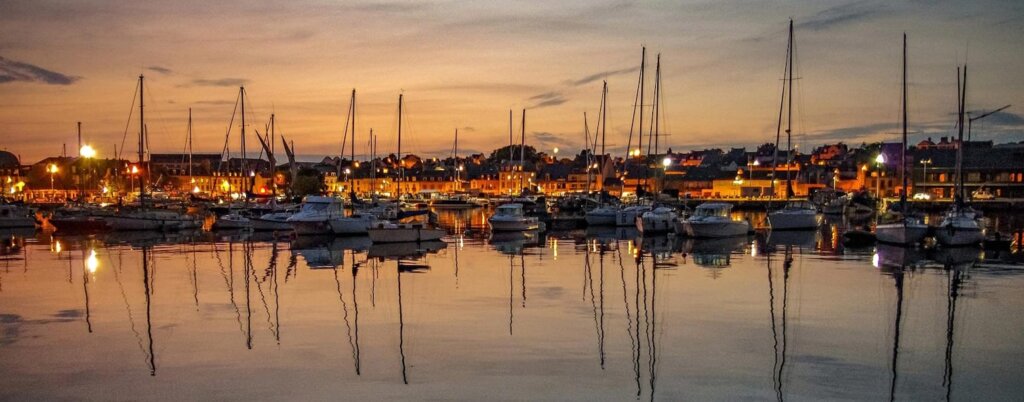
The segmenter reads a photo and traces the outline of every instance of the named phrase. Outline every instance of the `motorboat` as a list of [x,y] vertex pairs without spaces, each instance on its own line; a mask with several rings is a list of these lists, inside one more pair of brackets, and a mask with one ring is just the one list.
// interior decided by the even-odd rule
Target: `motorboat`
[[669,207],[659,206],[638,216],[635,220],[636,228],[643,234],[657,234],[674,232],[676,228],[677,224],[680,220],[679,216],[675,210]]
[[851,199],[846,195],[841,195],[831,200],[826,202],[822,207],[822,213],[829,215],[842,215],[844,214],[849,203]]
[[935,234],[939,243],[945,246],[965,246],[981,244],[985,239],[985,232],[974,213],[970,210],[954,208],[944,217],[940,224],[935,230]]
[[733,205],[728,203],[705,203],[700,205],[695,209],[693,214],[682,222],[686,235],[701,238],[716,238],[742,236],[748,235],[752,227],[746,220],[733,220],[730,215]]
[[292,225],[287,220],[295,213],[290,211],[279,211],[264,214],[257,217],[250,218],[251,226],[254,231],[289,231],[293,230]]
[[21,206],[8,204],[0,205],[0,229],[17,228],[22,228],[35,227],[36,223],[34,214],[29,208]]
[[363,235],[367,234],[370,227],[376,226],[379,220],[375,215],[370,213],[356,212],[349,216],[332,218],[328,222],[332,233],[336,235]]
[[511,203],[498,206],[495,210],[495,213],[487,219],[492,231],[520,231],[539,230],[541,223],[537,217],[526,216],[524,212],[524,205],[517,203]]
[[292,227],[297,235],[305,235],[328,234],[332,233],[329,221],[335,218],[344,216],[343,204],[341,198],[322,196],[307,196],[304,199],[299,211],[286,219],[286,220]]
[[807,201],[789,201],[782,209],[768,213],[768,223],[771,230],[798,230],[815,229],[820,226],[822,219],[813,205]]
[[649,205],[632,205],[620,208],[616,211],[615,222],[615,226],[635,226],[637,217],[640,217],[643,213],[651,211],[653,208]]
[[212,226],[212,230],[248,230],[253,228],[251,219],[238,212],[232,212],[218,217]]
[[601,205],[585,213],[585,219],[588,225],[593,226],[612,226],[616,225],[616,219],[619,209],[618,207],[611,205]]

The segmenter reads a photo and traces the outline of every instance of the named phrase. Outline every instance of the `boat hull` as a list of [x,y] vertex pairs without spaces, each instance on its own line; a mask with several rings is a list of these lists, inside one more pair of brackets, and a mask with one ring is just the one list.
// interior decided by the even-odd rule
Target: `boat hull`
[[289,220],[288,222],[293,229],[296,235],[323,235],[332,233],[331,228],[327,220],[323,219],[324,220]]
[[659,216],[648,217],[650,216],[641,216],[636,218],[635,223],[638,230],[643,234],[657,234],[675,232],[678,219],[678,217],[672,216]]
[[488,221],[492,231],[525,231],[538,230],[540,224],[537,219],[505,220],[490,219]]
[[35,227],[36,223],[34,219],[30,217],[12,217],[8,218],[0,219],[0,229],[21,228]]
[[367,234],[369,228],[375,224],[375,220],[354,219],[347,217],[345,218],[338,218],[330,220],[328,223],[333,234],[338,235],[363,235]]
[[973,246],[981,244],[984,240],[984,232],[978,225],[954,225],[941,226],[935,229],[936,238],[939,243],[945,246],[959,247],[960,246]]
[[293,230],[292,226],[287,222],[283,220],[276,220],[257,218],[253,218],[251,221],[251,226],[254,231],[289,231]]
[[802,211],[794,212],[782,210],[773,212],[768,215],[768,221],[769,225],[772,230],[802,230],[815,229],[819,227],[821,223],[821,216],[814,212]]
[[615,211],[590,211],[585,214],[585,219],[588,225],[595,226],[614,226],[616,223],[616,215]]
[[882,243],[900,245],[912,245],[920,243],[927,235],[928,229],[926,225],[918,223],[893,223],[891,224],[882,224],[877,226],[875,232],[876,240]]
[[698,238],[721,238],[743,236],[747,235],[750,229],[749,224],[744,221],[723,221],[717,222],[695,221],[686,221],[683,225],[686,229],[686,235]]
[[373,243],[400,243],[419,242],[438,241],[446,234],[444,230],[440,229],[430,228],[415,226],[404,226],[396,228],[384,227],[375,227],[368,229],[367,234]]

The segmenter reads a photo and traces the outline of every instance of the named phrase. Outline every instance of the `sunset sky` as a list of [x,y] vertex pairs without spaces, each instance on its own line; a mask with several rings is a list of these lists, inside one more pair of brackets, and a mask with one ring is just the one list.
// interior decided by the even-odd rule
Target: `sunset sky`
[[[675,150],[709,147],[751,146],[774,139],[789,17],[795,19],[798,75],[794,141],[806,147],[837,141],[898,140],[901,33],[909,36],[910,124],[915,139],[953,134],[957,64],[969,63],[968,109],[980,112],[1013,103],[1014,107],[974,124],[975,137],[1003,142],[1024,140],[1024,3],[1017,1],[932,2],[712,1],[315,1],[268,2],[0,0],[0,147],[20,155],[26,164],[60,152],[64,142],[74,154],[76,121],[82,121],[85,140],[109,158],[124,136],[138,74],[147,75],[147,118],[152,152],[181,152],[185,142],[187,108],[193,107],[196,152],[220,152],[240,84],[249,94],[252,127],[263,127],[271,112],[277,113],[279,132],[294,140],[299,154],[308,160],[339,153],[351,89],[358,90],[357,154],[365,154],[368,129],[378,132],[380,152],[395,151],[397,95],[404,91],[407,109],[403,150],[426,156],[447,156],[457,127],[463,153],[486,152],[507,142],[508,109],[515,109],[517,133],[520,109],[527,108],[527,142],[546,152],[558,146],[563,156],[582,148],[583,112],[595,123],[603,78],[610,84],[608,148],[622,153],[629,127],[641,48],[647,46],[652,67],[655,53],[662,54],[666,142]],[[125,144],[132,145],[138,124],[132,120]],[[237,150],[237,125],[231,146]]]

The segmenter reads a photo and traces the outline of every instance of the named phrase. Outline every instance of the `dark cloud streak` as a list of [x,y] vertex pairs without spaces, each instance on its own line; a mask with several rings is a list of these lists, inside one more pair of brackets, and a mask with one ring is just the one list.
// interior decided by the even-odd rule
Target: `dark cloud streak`
[[35,65],[8,59],[0,56],[0,84],[12,82],[37,82],[52,85],[70,85],[79,80],[81,77],[71,76],[45,69]]

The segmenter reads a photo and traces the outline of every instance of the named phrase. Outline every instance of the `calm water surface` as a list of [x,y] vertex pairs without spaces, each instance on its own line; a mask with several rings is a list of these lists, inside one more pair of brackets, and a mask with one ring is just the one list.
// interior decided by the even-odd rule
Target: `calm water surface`
[[267,235],[167,237],[155,233],[92,237],[8,236],[0,269],[0,399],[585,399],[589,400],[814,399],[1019,400],[1024,393],[1021,370],[1024,359],[1024,277],[1018,254],[984,252],[977,249],[921,251],[890,248],[844,249],[839,242],[841,223],[813,232],[710,241],[639,237],[632,230],[593,230],[492,238],[479,231],[483,217],[478,213],[442,216],[455,234],[442,243],[410,247],[372,247],[365,238],[279,240]]

